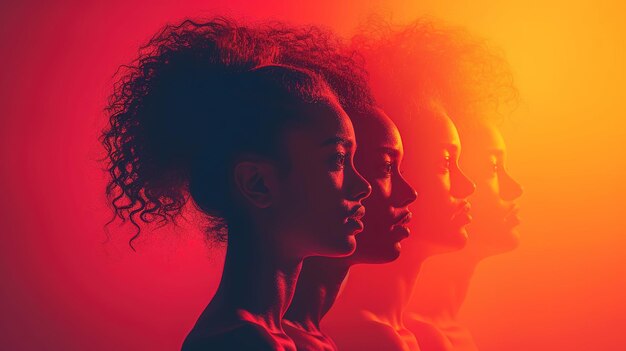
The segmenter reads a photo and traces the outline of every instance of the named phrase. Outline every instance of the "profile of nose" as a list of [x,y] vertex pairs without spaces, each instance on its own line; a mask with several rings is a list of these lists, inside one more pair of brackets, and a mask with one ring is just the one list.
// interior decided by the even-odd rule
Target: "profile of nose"
[[459,169],[457,176],[451,179],[452,184],[451,185],[451,191],[452,195],[456,198],[463,199],[468,197],[475,192],[476,188],[475,183],[471,180]]
[[401,176],[399,178],[399,185],[397,193],[398,203],[398,208],[405,207],[414,202],[417,198],[418,194],[416,190]]
[[501,188],[500,195],[503,200],[511,201],[516,199],[520,197],[523,193],[523,186],[516,181],[507,173],[505,173],[501,183]]
[[352,168],[352,171],[348,180],[350,182],[349,191],[349,200],[359,201],[367,198],[371,194],[372,188],[368,181],[359,173],[356,169]]

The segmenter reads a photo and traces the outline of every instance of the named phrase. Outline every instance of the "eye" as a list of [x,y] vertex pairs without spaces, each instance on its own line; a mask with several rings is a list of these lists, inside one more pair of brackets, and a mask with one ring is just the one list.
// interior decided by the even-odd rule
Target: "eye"
[[490,163],[491,171],[495,174],[499,173],[500,172],[504,169],[503,165],[500,160],[495,160]]
[[344,168],[347,155],[345,153],[339,152],[338,152],[333,157],[332,161],[334,168],[338,170],[342,170]]
[[444,158],[442,164],[442,170],[447,173],[450,170],[451,166],[451,156],[447,155],[449,156],[444,156]]
[[393,171],[393,163],[389,161],[386,161],[384,164],[383,170],[384,174],[386,177],[390,177],[392,175]]

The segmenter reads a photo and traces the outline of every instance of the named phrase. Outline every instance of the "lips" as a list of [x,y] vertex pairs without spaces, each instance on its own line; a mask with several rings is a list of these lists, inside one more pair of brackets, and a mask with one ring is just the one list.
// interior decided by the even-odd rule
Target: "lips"
[[452,221],[462,226],[469,224],[472,220],[472,216],[469,213],[471,209],[471,204],[467,201],[463,201],[455,212],[452,217]]
[[409,211],[407,211],[396,219],[394,222],[394,226],[402,226],[406,225],[411,221],[412,217],[412,213]]
[[[399,246],[399,241],[406,238],[410,235],[410,230],[407,225],[411,221],[412,217],[412,213],[410,211],[406,211],[401,215],[395,218],[393,226],[392,224],[390,233],[395,240],[398,240],[395,244]],[[399,247],[397,248],[399,251]]]
[[506,214],[504,217],[506,218],[511,216],[515,216],[517,215],[519,211],[519,207],[516,205],[512,205],[510,209]]
[[351,234],[355,234],[360,232],[364,229],[364,225],[361,219],[365,214],[365,209],[362,205],[358,205],[348,212],[345,220],[345,224],[347,224],[350,229]]
[[513,227],[518,225],[520,224],[520,220],[518,216],[519,211],[519,207],[517,205],[513,205],[511,208],[504,217],[504,222]]
[[350,219],[360,220],[365,214],[365,207],[364,207],[360,205],[349,211],[347,218]]
[[463,201],[459,206],[457,210],[454,214],[453,217],[464,214],[468,214],[470,212],[471,208],[471,204],[467,201]]

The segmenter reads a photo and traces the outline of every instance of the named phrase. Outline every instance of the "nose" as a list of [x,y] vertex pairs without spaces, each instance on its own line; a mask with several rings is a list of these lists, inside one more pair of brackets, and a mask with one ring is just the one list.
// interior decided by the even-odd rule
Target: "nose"
[[457,172],[451,173],[451,194],[456,198],[463,199],[468,197],[473,194],[476,188],[475,183],[466,176],[461,169],[457,169]]
[[504,172],[502,179],[500,192],[500,196],[503,200],[510,201],[514,200],[520,197],[523,193],[523,186],[516,181],[506,172]]
[[402,175],[399,175],[399,186],[395,189],[399,189],[397,191],[398,207],[405,207],[412,203],[416,200],[418,195],[416,190],[410,185]]
[[352,170],[350,179],[349,196],[351,200],[359,201],[365,199],[370,195],[372,190],[371,186],[367,180],[352,166],[351,168]]

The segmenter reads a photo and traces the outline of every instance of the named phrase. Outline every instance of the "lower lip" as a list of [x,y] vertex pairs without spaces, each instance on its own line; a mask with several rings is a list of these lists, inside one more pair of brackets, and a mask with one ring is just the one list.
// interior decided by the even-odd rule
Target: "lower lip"
[[400,240],[404,239],[410,236],[410,230],[407,226],[403,225],[397,225],[393,226],[391,231],[394,236],[397,235],[399,241]]
[[346,221],[346,225],[353,229],[353,232],[361,232],[364,228],[363,222],[359,219],[355,218],[348,218]]
[[518,226],[521,222],[519,217],[515,214],[513,215],[512,215],[505,217],[504,221],[507,226],[513,227]]

